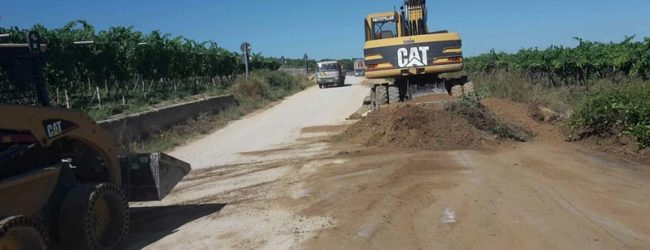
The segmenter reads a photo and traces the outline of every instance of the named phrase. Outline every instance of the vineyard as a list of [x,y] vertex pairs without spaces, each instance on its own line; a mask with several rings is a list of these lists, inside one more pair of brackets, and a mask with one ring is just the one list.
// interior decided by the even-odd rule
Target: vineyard
[[466,70],[471,73],[489,73],[499,70],[514,71],[522,73],[531,81],[540,82],[549,86],[556,86],[572,84],[585,84],[590,80],[624,76],[645,79],[650,78],[650,38],[646,38],[642,41],[634,41],[634,37],[628,37],[619,43],[604,43],[587,41],[577,38],[579,45],[574,48],[559,46],[555,46],[542,50],[536,48],[528,49],[523,49],[513,54],[492,52],[469,58],[466,63]]
[[[217,94],[225,92],[234,81],[235,76],[243,72],[240,55],[222,48],[212,41],[198,42],[182,37],[176,37],[156,31],[146,34],[136,31],[131,27],[112,27],[107,30],[96,31],[94,27],[85,21],[74,21],[60,28],[49,30],[41,25],[36,25],[29,30],[21,29],[17,27],[5,28],[0,27],[0,33],[7,33],[11,35],[1,42],[24,43],[27,31],[34,30],[40,33],[48,48],[45,70],[46,80],[53,104],[58,106],[78,108],[90,111],[93,116],[103,118],[110,115],[122,112],[126,109],[136,109],[146,105],[172,99],[182,98],[203,93]],[[279,60],[254,53],[252,57],[252,69],[257,70],[261,69],[276,70],[281,66]],[[7,81],[6,75],[0,70],[0,81]]]

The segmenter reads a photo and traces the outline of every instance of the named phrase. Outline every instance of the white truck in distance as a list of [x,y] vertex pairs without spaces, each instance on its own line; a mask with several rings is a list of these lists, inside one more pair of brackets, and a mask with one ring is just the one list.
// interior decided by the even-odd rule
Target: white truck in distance
[[355,59],[353,64],[354,70],[354,75],[357,76],[364,76],[365,74],[365,63],[364,59]]
[[317,63],[316,73],[316,77],[319,88],[325,88],[331,85],[339,86],[343,86],[345,82],[345,73],[342,68],[342,65],[336,61],[325,61]]

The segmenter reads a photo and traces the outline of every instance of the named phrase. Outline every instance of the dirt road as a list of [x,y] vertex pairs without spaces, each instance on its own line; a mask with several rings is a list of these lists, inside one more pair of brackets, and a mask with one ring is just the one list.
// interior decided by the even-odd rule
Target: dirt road
[[[131,248],[164,249],[375,249],[650,249],[650,166],[633,163],[591,151],[549,135],[554,130],[552,126],[528,121],[540,138],[526,143],[505,142],[490,149],[437,151],[431,150],[359,146],[326,140],[322,132],[337,133],[345,128],[337,125],[344,120],[337,115],[330,126],[307,127],[300,130],[297,125],[291,125],[287,136],[282,136],[284,145],[273,149],[246,153],[245,157],[231,154],[231,160],[256,158],[257,162],[200,169],[192,173],[162,202],[133,204]],[[357,90],[351,87],[332,90],[341,97]],[[219,140],[197,142],[218,147]],[[505,116],[521,116],[520,112],[509,111]],[[205,165],[214,165],[204,156]],[[177,156],[183,157],[182,151],[176,150]],[[319,122],[304,123],[326,125]]]
[[303,127],[343,123],[348,116],[358,109],[368,92],[367,88],[359,85],[363,78],[348,75],[345,87],[321,89],[313,87],[290,97],[278,104],[266,110],[251,115],[230,124],[226,127],[190,144],[178,148],[171,152],[172,155],[188,162],[196,169],[229,164],[248,163],[264,160],[252,155],[242,155],[243,152],[265,150],[291,143],[300,137],[300,132]]

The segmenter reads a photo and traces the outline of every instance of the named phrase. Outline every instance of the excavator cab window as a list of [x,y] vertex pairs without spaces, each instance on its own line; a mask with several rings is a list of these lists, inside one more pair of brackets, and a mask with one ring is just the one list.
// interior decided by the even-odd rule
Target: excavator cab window
[[397,22],[395,16],[384,16],[380,17],[376,17],[372,18],[372,40],[384,39],[397,37]]

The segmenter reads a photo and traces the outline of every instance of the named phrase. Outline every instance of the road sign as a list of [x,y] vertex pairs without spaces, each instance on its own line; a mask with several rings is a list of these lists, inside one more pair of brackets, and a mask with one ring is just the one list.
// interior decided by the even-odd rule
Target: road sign
[[248,54],[252,49],[252,47],[250,43],[246,42],[245,42],[241,44],[240,48],[242,52]]

